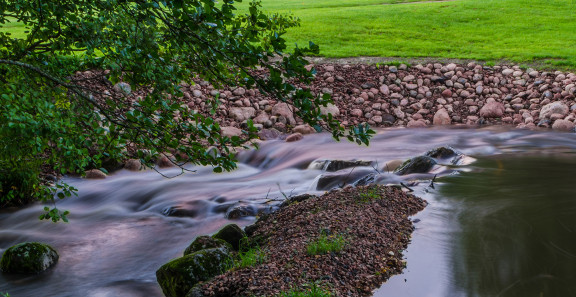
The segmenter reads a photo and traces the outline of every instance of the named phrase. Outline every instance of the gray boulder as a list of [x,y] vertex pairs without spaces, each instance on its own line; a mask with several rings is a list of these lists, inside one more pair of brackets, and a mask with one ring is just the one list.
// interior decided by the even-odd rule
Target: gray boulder
[[412,158],[406,161],[399,167],[393,172],[398,175],[403,175],[415,173],[426,173],[430,171],[437,163],[434,159],[428,156],[420,156]]

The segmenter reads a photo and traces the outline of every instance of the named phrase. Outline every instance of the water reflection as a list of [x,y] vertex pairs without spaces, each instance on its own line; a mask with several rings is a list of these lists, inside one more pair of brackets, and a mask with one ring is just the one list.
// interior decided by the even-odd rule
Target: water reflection
[[452,285],[453,292],[461,292],[466,296],[576,296],[576,190],[574,186],[576,159],[572,156],[511,156],[507,155],[483,160],[474,165],[478,170],[448,180],[446,186],[442,188],[439,195],[459,205],[458,219],[461,229],[454,241],[453,253],[450,262],[454,277]]

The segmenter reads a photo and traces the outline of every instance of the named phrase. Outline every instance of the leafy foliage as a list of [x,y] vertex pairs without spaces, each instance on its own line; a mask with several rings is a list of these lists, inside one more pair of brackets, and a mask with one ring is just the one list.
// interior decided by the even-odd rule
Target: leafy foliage
[[[226,137],[221,135],[219,124],[212,118],[194,112],[177,100],[182,94],[183,82],[190,83],[198,77],[217,86],[226,85],[256,88],[293,105],[298,116],[318,130],[330,130],[336,138],[343,137],[367,145],[372,130],[363,126],[346,131],[330,116],[321,115],[319,107],[328,105],[329,97],[314,97],[310,91],[296,87],[296,82],[310,82],[314,73],[307,70],[304,55],[318,52],[318,47],[311,42],[307,48],[296,47],[292,53],[285,53],[286,45],[283,36],[287,28],[298,26],[298,19],[292,16],[262,13],[259,2],[252,2],[245,13],[237,13],[233,1],[195,0],[118,0],[70,1],[66,0],[42,1],[10,0],[0,2],[0,27],[16,23],[25,25],[25,34],[14,37],[8,32],[0,31],[0,171],[13,173],[23,168],[28,169],[25,189],[7,181],[2,183],[2,189],[16,187],[20,194],[1,194],[3,200],[13,200],[17,195],[54,200],[52,195],[60,190],[66,197],[75,190],[63,184],[61,189],[30,177],[40,172],[41,165],[52,168],[61,174],[83,174],[86,169],[102,167],[106,162],[123,160],[133,153],[146,165],[153,166],[153,161],[166,152],[174,153],[174,163],[184,171],[187,163],[213,166],[215,173],[235,168],[234,155],[230,148],[244,145],[256,136],[256,130],[250,121],[243,137]],[[42,218],[65,219],[65,214],[49,208]],[[145,91],[137,98],[129,93],[127,85],[117,85],[121,81]],[[217,110],[219,102],[216,98],[210,102],[213,113]],[[210,146],[218,148],[221,154],[211,154]]]

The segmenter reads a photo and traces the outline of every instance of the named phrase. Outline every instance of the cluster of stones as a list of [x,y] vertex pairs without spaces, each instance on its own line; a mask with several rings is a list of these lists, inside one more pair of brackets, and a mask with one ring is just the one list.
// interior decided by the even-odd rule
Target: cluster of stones
[[[318,73],[310,88],[316,94],[328,93],[336,103],[322,109],[322,113],[331,113],[345,125],[353,125],[366,122],[375,127],[386,126],[424,127],[431,125],[465,124],[472,125],[494,122],[515,125],[520,128],[551,127],[561,130],[573,130],[576,117],[573,112],[576,108],[574,100],[576,89],[576,77],[575,73],[551,72],[542,72],[531,69],[523,70],[517,66],[498,66],[488,67],[471,63],[464,65],[436,63],[411,67],[405,65],[380,67],[365,65],[315,65]],[[258,126],[266,128],[273,127],[281,131],[294,127],[292,131],[304,134],[314,132],[310,128],[302,125],[302,121],[294,115],[292,106],[264,96],[256,90],[234,89],[216,90],[206,82],[185,87],[190,89],[184,93],[189,107],[200,112],[206,107],[208,97],[218,96],[221,104],[218,112],[225,132],[231,134],[239,133],[243,122],[251,118]]]
[[236,224],[230,224],[225,226],[215,234],[211,236],[198,236],[185,250],[182,257],[174,259],[160,267],[156,272],[157,280],[165,296],[170,297],[189,297],[202,296],[199,284],[225,272],[229,269],[234,267],[234,253],[239,250],[241,240],[246,237],[246,233]]

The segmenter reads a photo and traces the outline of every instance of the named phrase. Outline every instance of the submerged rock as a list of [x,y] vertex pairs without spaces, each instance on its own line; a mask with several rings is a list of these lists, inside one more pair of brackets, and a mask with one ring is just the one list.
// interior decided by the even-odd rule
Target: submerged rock
[[444,159],[454,157],[461,154],[454,149],[450,147],[439,147],[435,149],[430,150],[423,155],[426,156],[433,158],[440,159]]
[[284,201],[280,204],[280,207],[284,207],[289,205],[307,200],[311,198],[313,198],[317,197],[317,196],[310,194],[303,194],[299,195],[290,197]]
[[394,172],[395,174],[400,175],[404,175],[414,173],[426,173],[430,171],[437,163],[434,159],[428,156],[419,156],[413,158],[406,161],[398,168]]
[[362,168],[364,169],[357,169],[343,170],[333,173],[327,173],[322,175],[318,180],[316,190],[321,191],[325,191],[330,190],[334,188],[340,187],[341,188],[349,184],[354,184],[358,181],[369,175],[373,175],[376,171],[373,169]]
[[0,270],[6,273],[35,274],[45,271],[58,262],[59,256],[57,252],[50,246],[46,244],[34,242],[25,242],[12,246],[5,251],[0,262]]
[[222,239],[233,246],[234,250],[239,250],[240,242],[242,238],[246,237],[246,233],[236,224],[228,224],[215,234],[211,237],[218,239]]
[[364,167],[373,165],[371,161],[355,160],[316,160],[309,165],[309,169],[319,169],[324,170],[328,172],[333,172],[349,168],[358,167]]
[[232,266],[233,261],[227,249],[223,248],[212,248],[203,250],[189,254],[183,257],[175,259],[165,264],[156,271],[157,280],[165,296],[170,297],[178,297],[185,296],[198,282],[208,280],[215,276],[225,272],[228,268]]
[[253,216],[257,215],[258,211],[255,207],[248,205],[237,205],[232,207],[231,207],[227,210],[226,215],[225,215],[227,219],[236,219],[249,216]]
[[229,253],[232,249],[232,246],[227,242],[221,239],[213,238],[204,234],[203,236],[199,236],[188,246],[184,252],[184,256],[203,250],[207,249],[218,248],[223,248],[228,250]]

